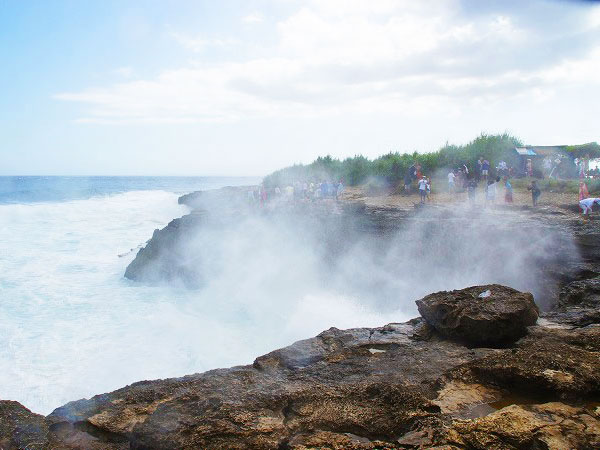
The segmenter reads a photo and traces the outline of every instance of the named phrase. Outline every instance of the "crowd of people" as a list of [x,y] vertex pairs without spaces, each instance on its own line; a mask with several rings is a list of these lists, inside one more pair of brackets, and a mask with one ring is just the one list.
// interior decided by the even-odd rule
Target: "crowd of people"
[[283,186],[267,187],[262,183],[258,188],[248,189],[247,194],[249,204],[263,206],[270,201],[284,201],[288,202],[313,201],[331,199],[338,201],[345,188],[342,178],[338,182],[327,180],[318,183],[303,181],[299,181]]
[[[471,171],[465,163],[451,169],[447,174],[448,192],[453,195],[465,191],[470,204],[475,206],[479,186],[482,186],[484,206],[496,203],[499,190],[503,189],[503,201],[508,204],[513,203],[514,190],[511,182],[516,170],[501,159],[495,167],[495,173],[492,177],[492,164],[482,156],[477,161]],[[422,166],[416,162],[408,168],[404,178],[404,193],[410,193],[415,181],[420,197],[420,203],[422,204],[431,199],[431,178],[422,173]],[[589,168],[589,159],[575,160],[580,175],[579,206],[585,217],[591,212],[594,204],[600,205],[600,199],[590,197],[585,181],[587,177],[591,176]],[[524,173],[520,173],[531,180],[527,188],[531,193],[532,206],[537,208],[542,191],[534,177],[534,167],[531,159],[526,159],[524,167]],[[542,161],[543,173],[548,178],[558,178],[557,168],[563,163],[564,155],[557,155],[553,157],[547,157]]]
[[[483,197],[483,206],[494,205],[501,194],[505,204],[513,204],[514,191],[511,181],[515,175],[515,169],[501,159],[494,168],[490,161],[481,156],[471,168],[464,162],[447,172],[447,192],[452,196],[466,192],[469,203],[473,206],[482,203],[477,200]],[[272,201],[291,203],[302,202],[311,202],[328,199],[338,201],[345,189],[343,178],[338,181],[324,180],[320,182],[306,181],[298,181],[282,186],[268,187],[264,185],[248,190],[248,203],[263,206]],[[421,205],[432,200],[432,177],[424,174],[421,165],[415,161],[407,170],[404,177],[404,192],[409,195],[415,187],[419,195]],[[589,160],[583,159],[576,162],[580,174],[579,197],[579,207],[586,218],[592,211],[594,205],[600,205],[600,198],[590,197],[585,179],[593,175],[589,167]],[[518,176],[530,178],[527,188],[530,192],[533,207],[537,207],[542,191],[535,176],[539,177],[540,172],[534,173],[534,167],[531,159],[527,159]],[[548,156],[541,163],[545,177],[557,177],[557,170],[564,157],[559,155],[554,158]]]

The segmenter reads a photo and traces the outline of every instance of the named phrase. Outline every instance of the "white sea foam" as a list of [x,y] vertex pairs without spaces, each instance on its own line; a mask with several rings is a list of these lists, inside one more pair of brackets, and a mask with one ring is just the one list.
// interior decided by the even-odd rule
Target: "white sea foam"
[[0,205],[0,398],[17,400],[34,411],[46,414],[66,402],[110,391],[136,381],[185,375],[214,368],[249,363],[257,356],[302,338],[310,337],[329,327],[375,326],[408,318],[392,313],[380,313],[357,300],[326,292],[305,292],[296,298],[287,295],[285,303],[261,298],[260,291],[249,295],[231,295],[236,289],[222,279],[212,288],[194,291],[165,286],[157,287],[144,286],[122,278],[125,268],[136,254],[130,250],[145,242],[156,228],[162,228],[173,218],[185,214],[188,209],[177,204],[175,194],[159,191],[138,191],[110,196],[58,203]]

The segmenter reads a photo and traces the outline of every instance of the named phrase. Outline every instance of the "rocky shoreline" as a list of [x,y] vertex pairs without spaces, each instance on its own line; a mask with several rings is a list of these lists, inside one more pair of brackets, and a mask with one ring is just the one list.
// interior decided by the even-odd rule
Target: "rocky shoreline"
[[[557,227],[573,235],[580,257],[570,258],[559,238],[553,245],[558,257],[538,269],[551,285],[540,313],[530,296],[500,285],[482,285],[458,291],[440,292],[417,301],[423,317],[375,328],[332,329],[257,358],[252,365],[213,370],[180,378],[139,382],[107,394],[66,404],[45,417],[32,413],[17,402],[0,401],[0,448],[147,449],[213,448],[346,449],[407,448],[482,449],[553,448],[599,448],[600,440],[600,227],[594,222],[582,224],[576,216],[559,208],[548,208],[523,217],[522,226],[541,232],[546,227]],[[205,212],[216,204],[200,195],[182,200],[193,201],[192,213],[157,231],[129,268],[129,277],[152,283],[154,275],[193,284],[196,276],[177,263],[177,247],[186,234],[209,220],[227,225],[227,214],[239,214],[239,206],[231,203],[215,217]],[[367,234],[383,241],[403,220],[413,220],[413,211],[370,206],[356,201],[332,206],[326,215],[313,208],[302,213],[313,227],[345,227],[343,237]],[[449,211],[432,209],[432,222],[449,217]],[[339,234],[324,245],[341,252]],[[280,220],[279,212],[263,212],[276,220]]]

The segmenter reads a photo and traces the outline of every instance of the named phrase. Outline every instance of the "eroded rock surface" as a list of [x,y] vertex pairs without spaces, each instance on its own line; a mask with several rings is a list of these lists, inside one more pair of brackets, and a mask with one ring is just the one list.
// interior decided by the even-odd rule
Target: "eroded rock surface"
[[476,420],[455,422],[450,429],[446,438],[448,444],[455,448],[512,450],[513,449],[551,449],[555,450],[586,449],[600,448],[600,411],[594,408],[576,408],[560,403],[544,403],[544,404],[525,406],[512,405],[485,417]]
[[531,294],[521,292],[511,288],[495,285],[476,286],[465,289],[433,293],[416,302],[420,313],[425,320],[443,336],[463,341],[473,346],[494,346],[510,344],[526,334],[528,326],[534,325],[538,317],[538,309]]

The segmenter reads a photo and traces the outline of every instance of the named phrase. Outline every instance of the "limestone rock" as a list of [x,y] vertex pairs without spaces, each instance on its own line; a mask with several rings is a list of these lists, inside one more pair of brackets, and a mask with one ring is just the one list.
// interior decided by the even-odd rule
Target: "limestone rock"
[[[472,346],[496,346],[509,344],[526,335],[528,326],[534,325],[538,317],[538,309],[530,293],[524,293],[505,286],[491,285],[475,286],[460,290],[439,292],[431,294],[416,302],[419,310],[424,319],[443,336],[462,341]],[[487,290],[491,295],[481,297]]]
[[590,409],[576,408],[560,403],[546,403],[528,406],[511,405],[485,417],[467,421],[456,421],[449,430],[447,439],[448,443],[459,448],[508,450],[523,449],[551,449],[560,450],[600,448],[600,414]]

